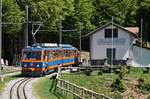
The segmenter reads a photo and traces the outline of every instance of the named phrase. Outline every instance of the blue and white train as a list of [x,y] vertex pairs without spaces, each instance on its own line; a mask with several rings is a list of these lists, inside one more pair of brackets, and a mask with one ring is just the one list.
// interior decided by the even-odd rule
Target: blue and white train
[[74,65],[78,65],[79,61],[78,56],[79,58],[79,54],[78,49],[70,45],[66,44],[58,44],[60,45],[54,44],[41,44],[43,45],[35,44],[37,45],[30,46],[26,48],[23,49],[22,52],[21,67],[22,65],[22,74],[26,75],[35,76],[43,76],[48,73],[52,71],[57,70],[58,66],[65,66]]

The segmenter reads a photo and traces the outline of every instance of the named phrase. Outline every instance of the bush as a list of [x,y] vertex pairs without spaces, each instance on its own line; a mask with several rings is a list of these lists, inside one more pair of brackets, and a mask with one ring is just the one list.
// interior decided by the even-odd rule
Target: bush
[[138,81],[139,85],[143,84],[145,81],[145,79],[143,78],[139,78]]
[[145,83],[145,80],[142,78],[141,78],[137,81],[139,82],[138,87],[141,92],[145,94],[148,93],[150,93],[150,83]]
[[143,74],[148,73],[149,73],[149,68],[148,67],[143,70]]
[[122,67],[119,73],[119,78],[122,79],[124,78],[128,71],[125,66],[124,68],[123,66],[123,69]]
[[102,75],[103,71],[102,73],[102,70],[99,70],[98,73],[98,75]]
[[127,66],[127,72],[129,75],[131,68],[131,66]]
[[126,86],[124,81],[118,78],[112,83],[111,87],[112,87],[114,91],[124,92],[126,90]]
[[85,70],[85,74],[88,76],[90,76],[92,71],[90,70]]
[[111,73],[111,68],[105,67],[102,69],[103,74],[104,73]]
[[115,69],[115,74],[119,74],[120,73],[120,69],[118,68]]

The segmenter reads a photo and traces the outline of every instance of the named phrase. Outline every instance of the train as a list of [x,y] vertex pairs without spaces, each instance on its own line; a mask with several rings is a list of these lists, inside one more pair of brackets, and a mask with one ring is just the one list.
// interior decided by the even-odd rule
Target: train
[[34,44],[31,46],[25,47],[27,48],[22,49],[22,57],[20,63],[21,61],[21,67],[22,67],[21,71],[23,75],[36,76],[44,76],[49,73],[55,71],[57,71],[59,65],[60,66],[76,66],[80,63],[79,60],[79,53],[78,49],[72,46],[73,45],[65,44],[59,44],[45,43],[43,44]]

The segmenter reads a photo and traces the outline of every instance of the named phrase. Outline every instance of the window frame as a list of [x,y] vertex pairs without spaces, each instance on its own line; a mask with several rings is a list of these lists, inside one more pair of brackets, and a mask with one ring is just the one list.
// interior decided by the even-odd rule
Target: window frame
[[[106,28],[104,31],[104,37],[107,38],[112,38],[112,29],[110,28]],[[118,38],[118,29],[117,28],[113,28],[113,38]]]

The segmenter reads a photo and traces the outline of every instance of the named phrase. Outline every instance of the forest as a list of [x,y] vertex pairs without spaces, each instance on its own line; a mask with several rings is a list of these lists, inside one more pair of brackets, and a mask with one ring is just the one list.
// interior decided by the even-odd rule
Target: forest
[[[46,42],[49,43],[59,43],[59,34],[58,29],[60,22],[62,25],[62,30],[75,30],[77,31],[62,32],[62,43],[68,43],[73,45],[79,49],[79,37],[80,31],[83,36],[93,30],[111,21],[113,15],[114,20],[113,21],[118,24],[125,27],[136,26],[141,27],[141,19],[143,19],[142,32],[143,41],[150,42],[150,38],[149,34],[150,30],[149,25],[150,27],[150,0],[2,0],[2,19],[3,23],[2,28],[2,50],[3,48],[2,56],[4,59],[8,59],[11,62],[14,57],[14,55],[20,53],[20,51],[24,46],[25,41],[24,37],[25,33],[24,34],[26,12],[25,7],[27,4],[29,7],[28,12],[28,19],[30,22],[28,26],[29,44],[30,46],[33,42],[33,39],[31,33],[33,31],[38,27],[31,22],[42,22],[40,30],[50,30],[48,31],[38,31],[35,37],[36,37],[38,43]],[[88,48],[84,42],[83,46],[83,50]],[[87,40],[87,38],[82,38],[82,40]],[[140,32],[138,37],[141,37]]]

